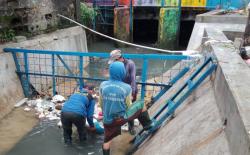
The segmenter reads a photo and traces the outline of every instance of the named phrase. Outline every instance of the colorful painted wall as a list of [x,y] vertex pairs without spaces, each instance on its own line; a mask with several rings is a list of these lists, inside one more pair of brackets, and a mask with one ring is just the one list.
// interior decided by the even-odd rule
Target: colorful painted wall
[[[219,8],[217,7],[225,8],[232,7],[237,8],[241,8],[245,6],[249,3],[250,0],[181,0],[181,6],[184,7],[202,7],[210,9]],[[131,0],[134,6],[161,6],[161,4],[164,4],[164,6],[178,6],[178,4],[179,0]],[[129,6],[130,2],[130,0],[118,0],[119,5],[125,5]]]
[[115,38],[126,41],[130,41],[130,37],[132,36],[132,34],[130,35],[130,16],[129,11],[130,11],[128,7],[119,7],[114,9],[114,34]]
[[164,48],[171,49],[175,49],[176,45],[177,45],[176,40],[177,42],[177,35],[179,24],[178,20],[179,16],[178,15],[179,11],[178,8],[161,8],[160,11],[159,21],[158,36],[158,43],[159,47]]

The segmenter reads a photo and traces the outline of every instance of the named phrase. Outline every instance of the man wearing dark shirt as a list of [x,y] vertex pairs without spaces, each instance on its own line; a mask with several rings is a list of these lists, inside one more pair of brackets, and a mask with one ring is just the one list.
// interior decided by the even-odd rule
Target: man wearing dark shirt
[[[135,64],[131,59],[127,59],[123,57],[121,51],[118,49],[111,51],[110,56],[110,58],[108,64],[110,64],[115,61],[118,61],[123,62],[124,65],[126,70],[126,74],[124,80],[123,78],[123,82],[124,82],[130,85],[132,89],[132,102],[136,101],[137,95],[138,89],[137,91],[136,78],[136,69]],[[134,122],[133,120],[128,122],[129,126],[129,131],[133,136],[136,132],[134,128]]]

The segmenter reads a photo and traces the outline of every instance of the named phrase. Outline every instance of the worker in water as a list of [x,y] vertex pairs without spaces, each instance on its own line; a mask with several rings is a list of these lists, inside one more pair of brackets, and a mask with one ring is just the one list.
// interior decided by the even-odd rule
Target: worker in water
[[75,93],[69,97],[68,101],[65,102],[62,108],[61,119],[62,124],[63,128],[64,141],[67,145],[72,143],[72,136],[71,138],[72,132],[72,125],[73,123],[76,127],[78,132],[80,142],[81,142],[87,139],[86,126],[85,128],[86,118],[87,120],[89,125],[89,129],[93,131],[95,129],[93,121],[93,117],[95,104],[95,101],[92,96],[93,91],[93,87],[91,87],[86,90],[87,89],[83,89],[78,92]]
[[113,138],[121,134],[121,126],[131,120],[137,118],[140,122],[145,130],[152,130],[154,125],[153,121],[151,121],[148,113],[143,101],[137,101],[132,104],[132,91],[131,86],[123,82],[124,77],[125,79],[126,71],[123,63],[118,61],[114,61],[116,62],[111,63],[109,67],[109,71],[110,79],[101,83],[100,88],[100,93],[99,102],[101,105],[104,117],[103,119],[104,127],[104,134],[103,155],[110,155],[110,145]]
[[[111,50],[110,56],[110,60],[109,58],[108,64],[110,64],[115,61],[119,61],[123,63],[125,67],[126,73],[125,77],[122,81],[130,85],[132,89],[132,102],[136,101],[138,89],[137,90],[136,79],[136,68],[135,64],[131,59],[127,59],[122,56],[121,50],[117,49],[112,51]],[[136,133],[136,131],[134,127],[134,121],[132,120],[128,122],[129,131],[131,135],[135,135]]]

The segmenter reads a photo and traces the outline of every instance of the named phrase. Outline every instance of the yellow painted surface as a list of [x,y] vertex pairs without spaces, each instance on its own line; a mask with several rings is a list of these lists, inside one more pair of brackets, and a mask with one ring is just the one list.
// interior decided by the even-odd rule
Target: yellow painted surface
[[182,0],[182,6],[185,7],[205,7],[206,5],[206,0]]

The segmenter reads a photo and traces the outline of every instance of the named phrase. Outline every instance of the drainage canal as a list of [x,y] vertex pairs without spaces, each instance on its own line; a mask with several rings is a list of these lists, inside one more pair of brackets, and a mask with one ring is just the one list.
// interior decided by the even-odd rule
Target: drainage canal
[[[81,143],[74,141],[71,147],[64,145],[63,137],[62,133],[62,129],[59,129],[56,125],[58,121],[48,121],[44,120],[39,122],[39,124],[19,142],[18,142],[16,146],[9,151],[6,155],[18,155],[22,154],[27,155],[32,155],[57,154],[66,155],[70,154],[77,155],[89,155],[93,154],[97,155],[102,154],[101,150],[101,146],[103,141],[103,135],[89,134],[86,143]],[[149,61],[148,70],[148,78],[152,78],[160,75],[171,67],[177,63],[177,61],[167,60],[169,61],[161,60],[155,61]],[[91,77],[104,77],[108,78],[106,74],[109,73],[102,70],[104,64],[108,69],[107,59],[103,59],[93,58],[90,64],[85,68],[88,73]],[[114,42],[107,40],[102,40],[95,43],[88,47],[90,53],[91,52],[104,51],[108,52],[116,48]],[[132,47],[122,47],[121,50],[125,53],[135,53],[140,54],[153,53],[157,53],[154,51],[148,50]],[[135,60],[137,71],[138,78],[140,79],[141,71],[142,66],[143,62],[136,59]],[[122,154],[120,149],[117,148],[114,154]],[[72,139],[77,139],[78,135],[74,135]],[[123,143],[118,147],[124,147]]]
[[[6,155],[33,154],[39,155],[48,154],[59,154],[63,155],[70,154],[101,154],[101,145],[103,141],[103,135],[93,135],[89,134],[89,139],[86,143],[82,144],[74,143],[73,147],[68,147],[64,145],[62,135],[62,130],[57,128],[56,122],[52,121],[48,122],[42,121],[29,133],[11,150]],[[134,29],[134,42],[142,43],[149,46],[157,42],[158,30],[158,22],[159,8],[140,8],[135,8]],[[152,62],[149,62],[149,71],[148,78],[152,78],[153,76],[157,76],[161,74],[176,64],[176,61],[156,61]],[[180,46],[186,47],[193,28],[194,22],[192,21],[181,21],[180,38]],[[90,52],[104,51],[108,52],[116,48],[114,42],[106,40],[100,40],[102,41],[97,41],[88,47]],[[100,69],[98,70],[97,64],[102,65],[107,65],[107,60],[102,60],[94,59],[91,63],[87,69],[90,76],[101,77],[104,73]],[[121,47],[120,49],[125,53],[135,53],[139,54],[156,53],[158,52],[132,47]],[[137,75],[140,76],[141,71],[142,61],[135,60],[137,68]],[[141,12],[145,13],[148,12],[145,18]]]

